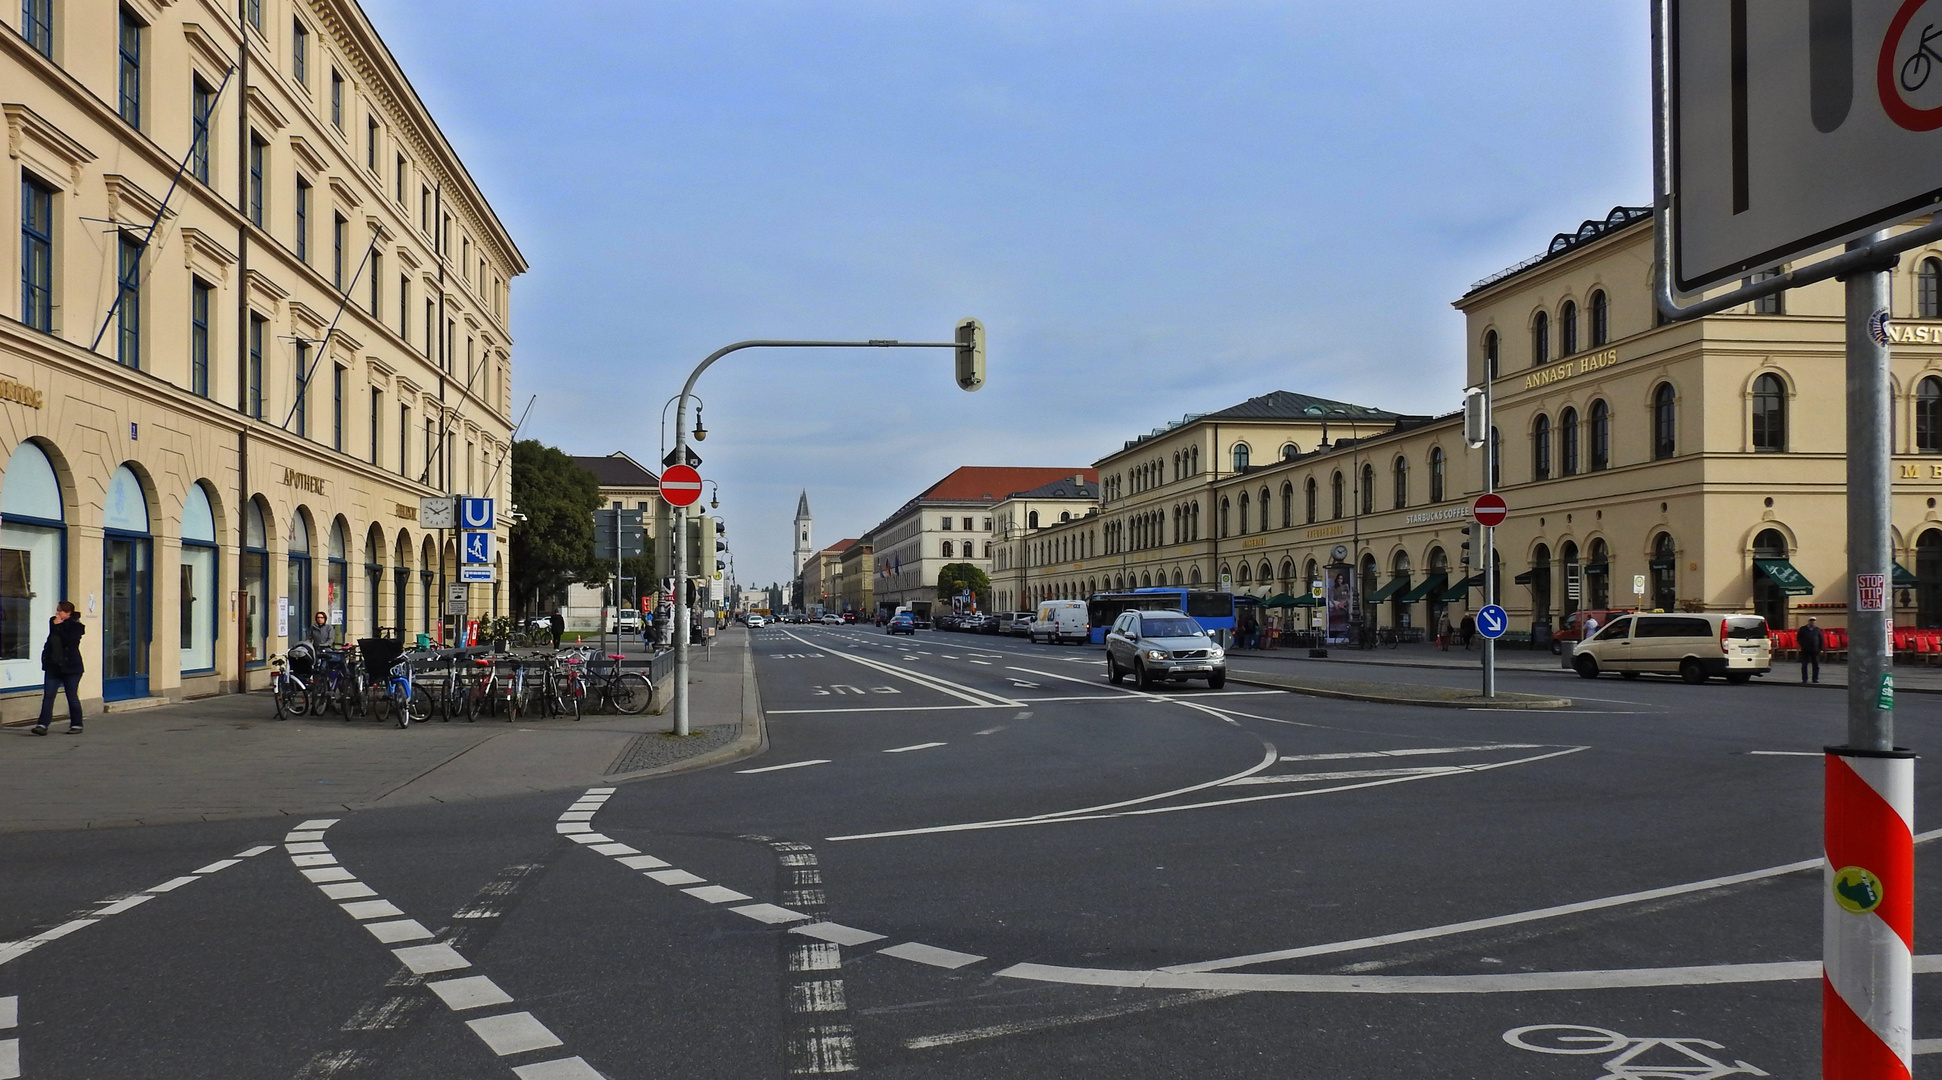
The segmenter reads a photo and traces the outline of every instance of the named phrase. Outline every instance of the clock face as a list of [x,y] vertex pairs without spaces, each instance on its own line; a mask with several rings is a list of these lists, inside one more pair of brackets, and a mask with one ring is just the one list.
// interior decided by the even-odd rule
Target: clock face
[[1338,544],[1332,550],[1331,555],[1333,559],[1338,562],[1342,561],[1347,558],[1348,550],[1345,545]]

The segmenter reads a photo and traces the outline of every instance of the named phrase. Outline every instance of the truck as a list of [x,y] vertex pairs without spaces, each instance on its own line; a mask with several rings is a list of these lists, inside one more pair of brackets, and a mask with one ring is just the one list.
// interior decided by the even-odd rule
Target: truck
[[932,629],[932,602],[917,600],[898,606],[893,614],[906,612],[910,613],[918,629]]

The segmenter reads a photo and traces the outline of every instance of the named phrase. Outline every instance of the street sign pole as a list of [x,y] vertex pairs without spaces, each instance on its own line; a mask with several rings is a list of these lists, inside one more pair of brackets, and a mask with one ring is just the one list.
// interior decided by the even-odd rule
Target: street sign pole
[[[1885,265],[1859,271],[1846,277],[1847,541],[1850,564],[1850,652],[1847,697],[1847,748],[1880,753],[1894,749],[1893,692],[1889,663],[1891,651],[1887,584],[1891,567],[1891,432],[1889,352],[1886,329],[1892,256]],[[1879,232],[1864,242],[1879,242],[1887,236]]]
[[[1484,469],[1483,486],[1485,495],[1494,494],[1496,445],[1493,414],[1494,372],[1488,370],[1489,362],[1486,358],[1483,385],[1483,409]],[[1494,569],[1494,525],[1481,528],[1480,549],[1483,574],[1483,593],[1485,606],[1496,605],[1497,593]],[[1486,636],[1483,642],[1482,669],[1482,694],[1487,699],[1496,697],[1496,640]]]

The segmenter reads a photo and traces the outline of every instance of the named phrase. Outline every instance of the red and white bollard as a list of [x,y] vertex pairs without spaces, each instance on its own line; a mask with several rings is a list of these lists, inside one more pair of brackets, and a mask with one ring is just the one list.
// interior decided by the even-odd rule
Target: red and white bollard
[[1908,1080],[1911,1074],[1913,918],[1914,907],[1913,780],[1915,754],[1899,751],[1868,751],[1829,747],[1825,758],[1823,1080]]

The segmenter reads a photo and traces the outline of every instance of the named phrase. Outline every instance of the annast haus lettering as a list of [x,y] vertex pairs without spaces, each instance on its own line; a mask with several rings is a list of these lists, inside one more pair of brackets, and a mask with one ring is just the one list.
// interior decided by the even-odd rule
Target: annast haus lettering
[[0,378],[0,400],[12,401],[34,409],[42,409],[44,400],[43,392],[10,379]]
[[1545,368],[1527,375],[1522,388],[1528,390],[1615,365],[1619,362],[1616,348],[1595,352]]
[[286,467],[282,480],[283,485],[321,495],[325,494],[326,479],[320,477],[312,476]]
[[1890,344],[1923,343],[1942,344],[1942,324],[1905,324],[1890,322],[1888,326]]

